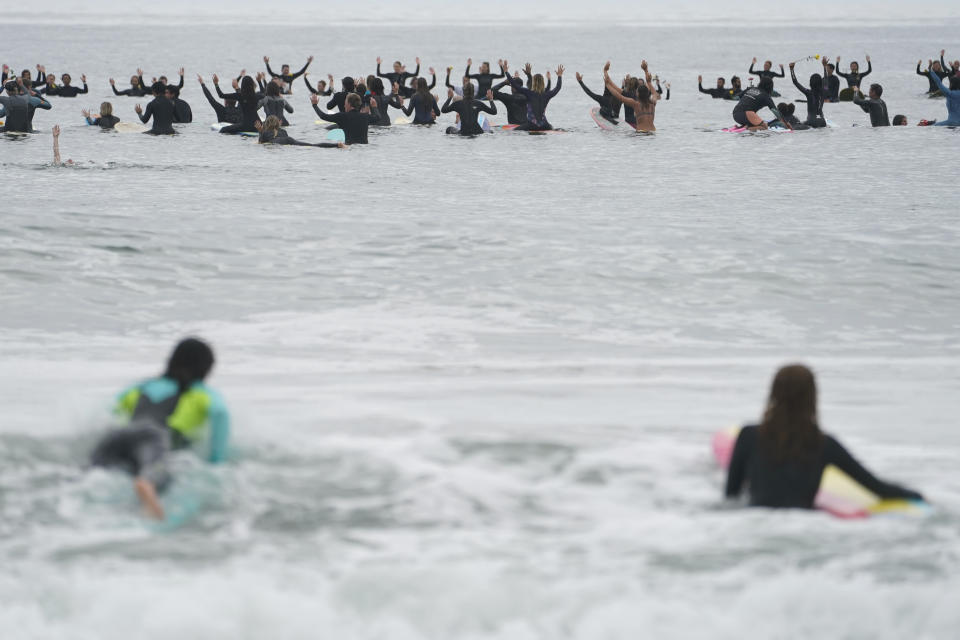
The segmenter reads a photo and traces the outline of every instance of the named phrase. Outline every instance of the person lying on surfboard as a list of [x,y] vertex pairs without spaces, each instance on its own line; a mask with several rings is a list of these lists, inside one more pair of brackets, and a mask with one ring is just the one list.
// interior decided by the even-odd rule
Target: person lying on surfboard
[[654,124],[656,104],[660,97],[658,93],[650,89],[652,85],[652,76],[649,70],[647,62],[643,59],[641,66],[646,78],[645,83],[638,85],[636,99],[628,97],[618,88],[609,76],[610,62],[606,63],[603,69],[604,82],[606,87],[615,98],[624,104],[624,106],[633,109],[636,120],[634,127],[637,131],[650,132],[657,131]]
[[817,394],[814,373],[805,366],[797,364],[782,367],[774,377],[763,418],[759,425],[743,427],[737,438],[730,461],[725,490],[726,498],[736,498],[747,488],[750,506],[812,509],[826,465],[834,465],[858,483],[881,498],[894,499],[922,500],[923,496],[916,491],[879,480],[865,468],[834,438],[820,430],[817,415]]

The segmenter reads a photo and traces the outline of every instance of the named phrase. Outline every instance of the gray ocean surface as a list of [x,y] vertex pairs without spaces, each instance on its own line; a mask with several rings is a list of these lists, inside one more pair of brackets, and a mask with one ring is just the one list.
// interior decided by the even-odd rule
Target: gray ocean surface
[[[43,61],[51,72],[87,73],[91,93],[36,115],[42,135],[0,140],[0,638],[94,640],[225,638],[499,639],[776,638],[954,638],[960,621],[960,424],[960,231],[957,184],[960,132],[941,128],[869,128],[867,115],[851,104],[826,105],[835,129],[789,134],[725,135],[733,104],[696,94],[696,77],[744,75],[752,57],[786,62],[817,54],[859,61],[869,52],[892,114],[936,120],[947,112],[913,70],[945,47],[957,58],[956,23],[901,28],[397,26],[25,25],[6,29],[0,56],[17,71]],[[464,141],[432,128],[398,127],[371,133],[371,145],[345,150],[270,148],[208,130],[214,119],[195,77],[260,70],[262,55],[297,68],[313,53],[312,78],[372,73],[376,56],[460,71],[467,58],[567,68],[563,89],[547,113],[563,135],[499,134]],[[167,534],[144,528],[123,486],[81,468],[117,392],[132,381],[158,373],[173,343],[188,333],[210,339],[219,357],[212,381],[233,410],[234,460],[210,473],[219,489],[196,519]],[[749,510],[722,505],[723,474],[712,461],[709,438],[718,429],[759,418],[775,367],[798,359],[818,372],[822,424],[878,475],[919,489],[937,508],[929,517],[842,521],[820,513]],[[187,68],[185,95],[196,117],[173,138],[103,132],[83,125],[79,111],[109,98],[121,119],[132,122],[137,99],[112,97],[107,77],[123,85],[139,65],[149,77]],[[598,91],[607,58],[616,77],[637,72],[643,58],[673,89],[658,108],[656,136],[598,130],[573,72]],[[299,80],[289,133],[308,142],[324,139]],[[61,151],[75,167],[52,167],[49,127],[62,124]],[[820,64],[804,60],[797,67],[803,82]],[[801,97],[781,79],[785,98]]]

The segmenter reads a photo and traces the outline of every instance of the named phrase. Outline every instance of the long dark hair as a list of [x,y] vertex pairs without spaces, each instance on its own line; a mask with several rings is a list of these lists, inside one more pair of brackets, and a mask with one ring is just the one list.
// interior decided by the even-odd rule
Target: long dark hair
[[463,85],[462,91],[463,95],[462,97],[466,101],[472,100],[474,97],[474,86],[472,82],[468,82]]
[[815,73],[810,76],[810,88],[813,93],[817,96],[822,94],[823,83],[823,79],[821,75],[817,73]]
[[817,453],[822,445],[823,436],[817,421],[817,391],[813,372],[804,365],[795,364],[782,367],[773,378],[766,410],[759,431],[760,440],[776,460],[783,462],[808,459]]
[[416,94],[419,95],[421,100],[425,106],[432,104],[432,94],[430,93],[429,86],[425,78],[417,78],[416,85]]
[[214,362],[214,355],[210,346],[198,338],[186,338],[177,344],[169,358],[164,376],[176,381],[181,392],[188,390],[194,383],[204,380],[212,369]]
[[257,99],[257,89],[256,84],[253,78],[249,76],[245,76],[242,80],[239,94],[241,100],[249,101],[253,101]]

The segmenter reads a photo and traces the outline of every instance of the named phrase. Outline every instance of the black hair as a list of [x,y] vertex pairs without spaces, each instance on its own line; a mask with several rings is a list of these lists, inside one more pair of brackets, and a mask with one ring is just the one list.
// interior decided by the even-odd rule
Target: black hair
[[905,115],[899,114],[894,116],[893,121],[893,126],[901,126],[906,125],[906,119]]
[[810,76],[810,88],[812,92],[816,95],[820,95],[822,93],[823,85],[823,79],[821,75],[817,73],[815,73]]
[[188,390],[195,383],[204,380],[212,369],[215,360],[211,346],[199,339],[190,337],[183,340],[178,343],[169,357],[164,377],[171,378],[177,382],[181,392]]
[[256,99],[257,95],[257,91],[256,84],[253,78],[245,75],[241,82],[240,90],[239,92],[241,100],[252,101]]
[[355,80],[350,77],[344,77],[341,82],[342,88],[343,91],[349,93],[354,91],[355,87]]
[[267,84],[266,93],[267,96],[275,97],[281,95],[280,87],[276,82],[271,82]]
[[474,86],[472,82],[468,82],[463,85],[462,89],[463,99],[466,100],[470,100],[474,98]]
[[162,82],[156,81],[151,87],[151,93],[158,96],[163,94],[166,90],[166,86]]
[[175,98],[179,98],[180,94],[180,88],[176,85],[171,84],[166,86],[166,90],[173,94]]
[[949,90],[960,90],[960,76],[949,76]]
[[385,95],[385,87],[382,79],[374,77],[371,81],[368,82],[368,88],[372,94],[380,96],[381,95]]
[[882,96],[883,90],[882,86],[879,84],[874,83],[870,85],[870,91],[875,93],[878,97]]

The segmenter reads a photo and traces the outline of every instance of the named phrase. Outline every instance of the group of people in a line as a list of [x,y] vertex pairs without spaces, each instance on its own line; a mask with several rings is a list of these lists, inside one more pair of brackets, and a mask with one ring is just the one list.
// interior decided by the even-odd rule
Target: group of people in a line
[[[412,73],[398,60],[389,72],[382,72],[382,60],[377,58],[376,73],[363,78],[343,77],[338,91],[332,75],[312,85],[307,74],[313,56],[296,73],[286,64],[276,73],[265,55],[266,71],[250,76],[244,70],[231,81],[232,91],[223,93],[218,75],[212,77],[216,97],[198,74],[201,90],[216,114],[221,133],[258,135],[261,143],[304,146],[333,147],[367,143],[369,127],[387,127],[393,123],[390,108],[400,112],[404,121],[417,125],[433,125],[442,114],[453,113],[456,121],[445,132],[471,137],[492,129],[484,114],[498,114],[497,102],[505,109],[507,122],[502,128],[534,132],[554,130],[546,114],[549,103],[562,89],[563,65],[557,66],[555,87],[550,72],[534,75],[530,63],[512,75],[507,60],[499,60],[496,74],[485,61],[474,74],[469,59],[459,86],[451,83],[452,66],[446,72],[447,97],[442,106],[432,92],[438,80],[434,68],[429,69],[430,81],[420,75],[420,59]],[[825,127],[824,104],[849,100],[869,115],[871,126],[907,125],[907,118],[901,114],[890,118],[882,84],[872,83],[864,94],[861,84],[874,71],[868,54],[866,71],[852,61],[847,72],[840,71],[840,59],[819,58],[824,72],[811,74],[806,87],[796,77],[795,63],[789,63],[790,77],[806,104],[806,117],[801,121],[794,103],[776,102],[775,79],[787,77],[783,64],[777,73],[768,59],[759,70],[755,57],[747,72],[760,80],[744,89],[738,76],[732,77],[730,88],[721,76],[713,89],[704,89],[702,75],[697,79],[700,92],[718,99],[736,100],[731,117],[743,130],[759,130],[773,127],[797,130]],[[609,77],[610,62],[603,67],[603,93],[592,92],[579,72],[575,75],[584,92],[600,106],[595,113],[615,126],[622,121],[640,132],[654,132],[657,102],[670,99],[670,84],[663,86],[644,60],[640,76],[625,75],[618,84]],[[82,76],[83,90],[73,86],[69,74],[62,74],[60,83],[39,64],[35,80],[28,68],[16,77],[5,64],[1,83],[8,95],[0,97],[0,117],[5,117],[4,132],[31,132],[34,110],[52,108],[48,96],[71,97],[87,92],[86,76]],[[134,110],[152,135],[176,134],[173,124],[193,122],[192,107],[180,97],[185,71],[181,67],[177,84],[168,81],[166,76],[154,77],[148,86],[140,68],[130,79],[130,87],[119,91],[113,78],[109,81],[116,96],[152,97],[145,109],[138,103]],[[295,111],[289,100],[295,81],[302,76],[318,118],[343,131],[344,143],[307,143],[292,139],[283,127],[290,126],[286,116]],[[943,49],[938,60],[930,60],[924,72],[918,62],[917,72],[929,80],[929,94],[947,99],[948,117],[940,121],[920,120],[920,125],[960,126],[960,60],[947,64]],[[103,102],[98,113],[82,112],[88,123],[108,130],[120,122],[110,102]],[[758,112],[767,108],[774,118],[766,121]],[[840,89],[840,78],[848,85]]]
[[[759,76],[758,86],[744,89],[738,76],[732,76],[730,89],[723,77],[718,78],[714,88],[704,89],[702,75],[698,79],[699,92],[717,99],[737,100],[733,113],[734,121],[742,127],[752,130],[764,129],[772,126],[797,130],[828,126],[822,110],[825,103],[849,101],[860,107],[870,118],[871,126],[905,126],[909,123],[905,115],[895,115],[891,121],[881,85],[877,83],[870,84],[866,95],[861,89],[863,79],[873,71],[871,60],[867,54],[867,70],[862,72],[857,62],[851,62],[848,73],[839,70],[839,56],[834,64],[826,57],[820,58],[824,74],[811,74],[808,87],[803,86],[797,79],[794,62],[789,65],[792,83],[803,94],[807,107],[807,117],[802,121],[794,115],[795,105],[783,102],[775,103],[773,99],[781,95],[774,89],[774,79],[787,76],[781,64],[779,73],[772,71],[773,63],[769,60],[765,62],[761,71],[755,71],[756,57],[751,63],[749,74]],[[920,120],[919,125],[960,126],[960,59],[948,66],[944,58],[945,50],[941,50],[939,62],[931,59],[925,71],[921,71],[921,61],[917,66],[917,73],[929,80],[928,96],[947,98],[948,117],[940,121]],[[775,118],[766,122],[757,112],[764,108],[768,108]],[[840,77],[847,81],[847,89],[840,90]]]
[[[89,459],[93,466],[123,471],[133,478],[135,492],[150,518],[164,519],[162,495],[173,481],[168,463],[171,452],[191,449],[200,453],[210,463],[223,463],[229,459],[230,419],[223,397],[205,382],[214,364],[214,352],[205,341],[189,337],[176,345],[161,375],[137,383],[122,391],[116,399],[115,414],[120,423],[100,438]],[[758,424],[743,427],[733,448],[724,494],[731,499],[747,492],[751,506],[812,509],[825,466],[834,465],[880,498],[921,500],[922,496],[915,491],[877,479],[835,439],[821,430],[817,414],[817,391],[813,372],[802,364],[782,367],[774,377],[764,414]]]

